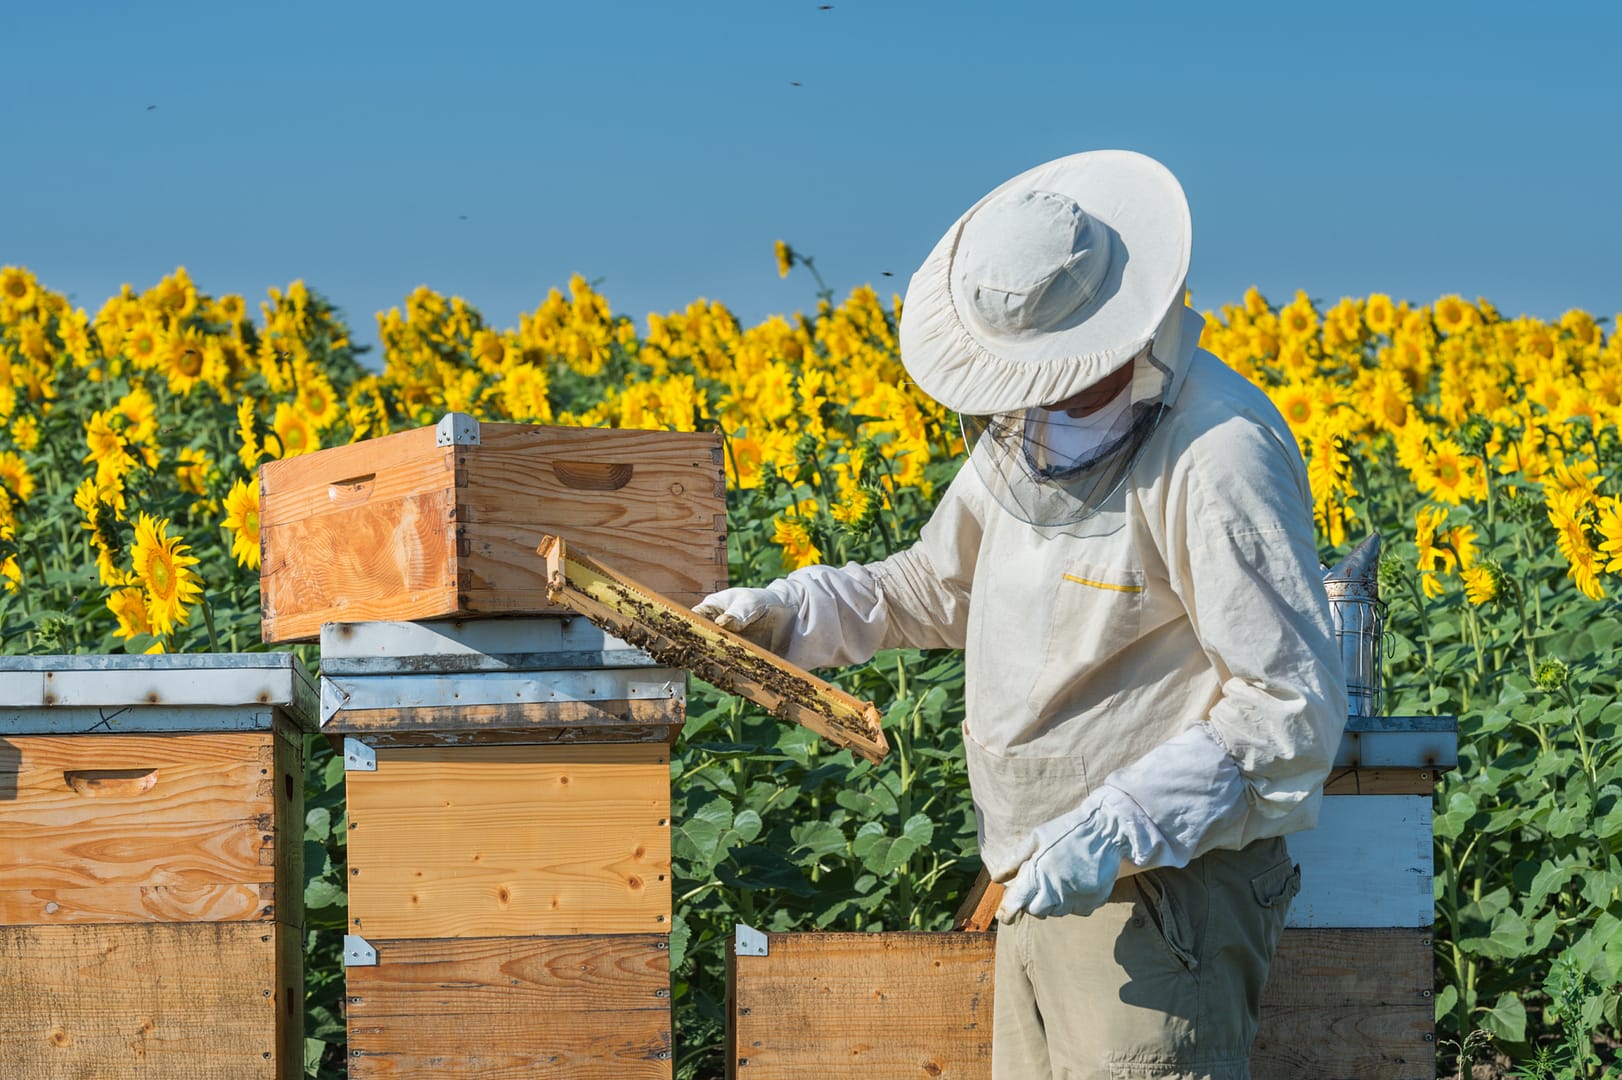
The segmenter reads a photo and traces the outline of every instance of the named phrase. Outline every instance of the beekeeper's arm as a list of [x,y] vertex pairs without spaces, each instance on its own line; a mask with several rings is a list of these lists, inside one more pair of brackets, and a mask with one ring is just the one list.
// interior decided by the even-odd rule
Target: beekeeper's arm
[[1213,848],[1238,849],[1257,839],[1311,826],[1346,715],[1344,680],[1321,582],[1304,468],[1292,440],[1287,446],[1269,425],[1235,422],[1201,435],[1174,465],[1163,518],[1165,563],[1206,655],[1221,682],[1221,693],[1206,719],[1106,777],[1077,809],[1037,828],[1037,852],[1009,883],[999,914],[1007,918],[1022,909],[1038,915],[1091,912],[1108,897],[1124,862],[1141,869],[1180,867]]
[[819,565],[801,568],[763,588],[731,588],[706,597],[694,610],[806,669],[864,662],[882,647],[963,648],[966,629],[970,586],[982,530],[967,489],[979,482],[972,467],[963,467],[911,548],[872,564],[849,563],[840,568]]

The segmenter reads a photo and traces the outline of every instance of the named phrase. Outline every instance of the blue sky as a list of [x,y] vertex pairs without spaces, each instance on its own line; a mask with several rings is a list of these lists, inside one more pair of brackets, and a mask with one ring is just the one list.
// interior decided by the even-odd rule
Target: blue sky
[[1622,78],[1616,74],[1622,4],[1165,4],[857,0],[591,3],[57,3],[0,10],[0,264],[27,266],[92,312],[125,281],[142,289],[181,264],[208,293],[244,292],[254,307],[267,288],[299,277],[343,307],[361,340],[376,341],[375,316],[420,284],[463,296],[504,328],[576,272],[599,282],[616,311],[642,318],[703,296],[724,302],[747,322],[814,304],[814,286],[801,270],[779,281],[771,247],[780,237],[811,256],[838,294],[864,282],[895,292],[958,213],[1010,174],[1074,150],[1118,146],[1154,154],[1180,175],[1195,214],[1192,286],[1200,307],[1236,300],[1252,282],[1279,300],[1301,288],[1328,301],[1378,290],[1425,303],[1445,293],[1486,296],[1507,313],[1554,316],[1574,305],[1608,317],[1621,308]]

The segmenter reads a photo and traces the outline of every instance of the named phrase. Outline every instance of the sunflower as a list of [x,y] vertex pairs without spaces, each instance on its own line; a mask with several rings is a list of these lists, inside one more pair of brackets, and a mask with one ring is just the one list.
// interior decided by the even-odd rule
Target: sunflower
[[1416,534],[1415,541],[1418,552],[1416,567],[1421,571],[1423,591],[1427,597],[1434,598],[1443,592],[1438,573],[1451,571],[1456,564],[1456,556],[1446,545],[1437,543],[1437,529],[1447,520],[1448,510],[1427,505],[1416,512]]
[[1497,598],[1501,593],[1503,571],[1498,564],[1489,560],[1462,571],[1461,575],[1467,601],[1473,605],[1481,605]]
[[34,416],[25,414],[17,417],[13,422],[10,428],[11,439],[22,450],[31,452],[37,449],[40,441],[40,432],[38,420]]
[[1298,339],[1310,336],[1318,329],[1319,317],[1310,300],[1303,291],[1298,291],[1294,300],[1279,311],[1280,329],[1286,337]]
[[774,253],[780,278],[786,278],[791,268],[794,255],[792,248],[785,242],[781,240],[777,240],[774,245]]
[[1456,505],[1477,494],[1478,480],[1463,448],[1451,438],[1433,439],[1430,451],[1423,460],[1414,477],[1416,484],[1422,492],[1441,501]]
[[203,377],[205,362],[205,342],[200,332],[193,328],[182,332],[169,335],[160,354],[160,366],[167,379],[170,390],[178,396],[186,396]]
[[327,430],[339,419],[341,412],[339,400],[330,382],[323,375],[312,375],[302,379],[295,402],[317,432]]
[[96,463],[98,484],[104,484],[123,476],[136,464],[128,452],[128,443],[123,436],[111,427],[109,413],[95,411],[86,426],[86,439],[90,452],[81,460]]
[[1622,568],[1622,500],[1610,497],[1605,497],[1599,500],[1596,527],[1600,540],[1598,547],[1608,558],[1603,568],[1609,572],[1614,572]]
[[1547,495],[1547,514],[1556,531],[1557,548],[1569,563],[1568,574],[1583,594],[1594,600],[1602,599],[1604,594],[1598,581],[1599,555],[1590,541],[1588,527],[1595,522],[1596,506],[1581,490],[1555,490]]
[[1397,324],[1396,310],[1389,295],[1383,294],[1371,294],[1367,299],[1363,313],[1364,322],[1371,334],[1390,336],[1394,331]]
[[798,518],[786,518],[780,516],[774,519],[774,530],[773,541],[781,547],[784,564],[792,570],[821,562],[822,554],[813,541],[805,522]]
[[151,632],[156,636],[169,633],[178,625],[184,625],[190,616],[187,607],[201,595],[201,582],[193,568],[200,560],[189,554],[189,546],[182,543],[180,537],[168,537],[169,519],[156,519],[144,512],[138,517],[131,556],[135,580],[143,587]]
[[306,414],[295,406],[284,401],[277,404],[272,426],[279,444],[281,458],[287,458],[310,452],[320,448],[318,435]]
[[158,365],[163,345],[163,336],[161,330],[150,321],[143,319],[126,331],[123,344],[124,352],[138,369],[147,370],[154,368]]
[[260,490],[259,481],[256,476],[250,483],[238,478],[225,498],[225,528],[232,533],[232,553],[239,565],[252,569],[260,567]]
[[1479,313],[1467,302],[1457,295],[1450,295],[1437,300],[1433,307],[1433,319],[1436,329],[1444,334],[1455,334],[1474,324],[1479,317]]
[[34,308],[38,298],[38,288],[34,277],[24,268],[7,266],[0,269],[0,302],[17,311],[25,311]]
[[206,495],[206,481],[213,464],[205,450],[186,447],[179,450],[175,474],[178,486],[183,490],[198,496]]
[[116,632],[121,639],[128,640],[140,635],[153,633],[148,617],[147,607],[142,589],[136,587],[119,588],[106,600],[107,605],[117,619],[118,625]]
[[13,498],[21,502],[27,502],[31,497],[35,489],[35,482],[24,459],[13,451],[0,452],[0,498],[8,499]]

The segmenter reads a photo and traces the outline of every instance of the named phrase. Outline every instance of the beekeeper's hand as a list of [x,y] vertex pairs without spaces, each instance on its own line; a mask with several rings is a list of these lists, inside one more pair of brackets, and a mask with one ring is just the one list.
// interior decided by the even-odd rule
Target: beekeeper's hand
[[1007,885],[997,915],[1005,922],[1021,911],[1040,917],[1070,914],[1090,914],[1108,898],[1130,849],[1120,824],[1121,802],[1132,803],[1120,790],[1105,786],[1094,791],[1077,809],[1043,824],[1032,834],[1038,848]]
[[1245,781],[1238,765],[1208,724],[1198,724],[1157,746],[1135,762],[1114,771],[1075,809],[1038,827],[1033,834],[1036,850],[1007,886],[997,916],[1006,921],[1022,910],[1037,916],[1091,913],[1108,898],[1124,861],[1143,869],[1183,866],[1216,845],[1240,846],[1248,811]]
[[780,579],[765,588],[729,588],[707,596],[693,609],[695,613],[712,620],[717,625],[777,654],[785,653],[792,638],[799,605],[797,593]]

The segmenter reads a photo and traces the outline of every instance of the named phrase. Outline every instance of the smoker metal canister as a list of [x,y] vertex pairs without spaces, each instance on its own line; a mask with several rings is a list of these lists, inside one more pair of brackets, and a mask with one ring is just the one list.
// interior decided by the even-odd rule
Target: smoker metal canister
[[1354,548],[1343,560],[1325,572],[1324,581],[1337,640],[1345,671],[1350,716],[1380,716],[1383,701],[1381,659],[1384,607],[1378,596],[1379,534],[1371,534]]

